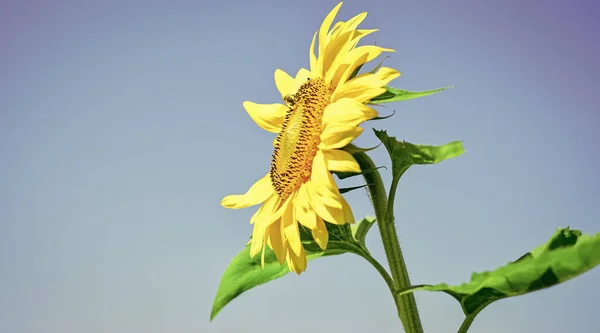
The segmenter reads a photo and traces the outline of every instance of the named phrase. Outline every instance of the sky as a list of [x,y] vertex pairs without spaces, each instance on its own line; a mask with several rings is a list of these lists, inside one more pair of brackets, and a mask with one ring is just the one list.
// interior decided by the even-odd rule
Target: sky
[[[252,234],[249,219],[256,209],[227,210],[219,202],[227,194],[243,193],[268,170],[274,135],[257,127],[242,107],[243,100],[273,104],[281,101],[272,78],[277,67],[291,73],[308,66],[308,49],[312,36],[336,1],[297,1],[85,0],[27,1],[5,0],[0,3],[0,331],[10,333],[229,332],[399,332],[403,331],[385,283],[363,258],[349,254],[312,261],[302,276],[291,274],[241,295],[209,323],[210,310],[223,270]],[[588,233],[599,232],[600,180],[598,176],[600,42],[600,5],[595,1],[475,1],[348,1],[342,7],[337,19],[344,20],[366,10],[369,14],[361,27],[381,29],[363,41],[398,50],[384,64],[403,73],[391,86],[414,91],[454,85],[453,89],[428,97],[389,105],[378,110],[391,119],[364,123],[365,132],[355,143],[364,147],[378,144],[370,128],[387,129],[390,134],[413,143],[436,145],[463,139],[466,154],[437,165],[412,167],[401,180],[395,205],[398,233],[413,283],[463,283],[473,271],[494,270],[546,241],[558,227],[570,226]],[[562,285],[492,304],[477,317],[469,332],[539,332],[560,333],[591,332],[600,327],[599,268]],[[418,292],[416,296],[426,333],[456,332],[463,318],[459,304],[443,293]],[[364,190],[346,195],[357,218],[373,214]],[[368,246],[378,259],[386,258],[375,229],[368,235]],[[371,155],[378,165],[391,165],[381,147]],[[338,182],[343,187],[362,184],[357,178]],[[390,171],[381,170],[388,187]]]

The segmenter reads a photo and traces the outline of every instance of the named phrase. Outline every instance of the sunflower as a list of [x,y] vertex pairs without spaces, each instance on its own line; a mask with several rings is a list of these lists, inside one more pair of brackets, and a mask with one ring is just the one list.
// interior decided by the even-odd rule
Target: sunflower
[[[310,70],[300,69],[294,78],[278,68],[274,75],[275,83],[282,96],[283,104],[258,104],[247,101],[242,104],[253,120],[263,129],[277,134],[269,172],[259,180],[243,195],[231,195],[224,198],[221,203],[226,208],[240,209],[263,203],[249,221],[254,224],[250,250],[251,258],[262,251],[261,262],[264,268],[264,251],[267,246],[271,248],[282,266],[287,260],[289,269],[299,274],[306,269],[307,259],[300,237],[299,224],[310,230],[315,241],[323,250],[327,248],[328,238],[326,223],[338,224],[354,223],[353,212],[341,194],[330,171],[360,172],[360,167],[351,154],[341,149],[360,135],[363,130],[358,125],[377,116],[378,112],[367,105],[371,99],[385,92],[385,86],[401,74],[392,68],[382,67],[373,73],[365,73],[353,77],[356,70],[384,52],[396,51],[372,45],[357,47],[358,40],[378,30],[361,30],[356,28],[365,18],[367,13],[362,13],[345,22],[338,22],[330,28],[341,5],[341,1],[325,18],[318,32],[314,34],[310,48]],[[318,57],[313,53],[318,33]]]

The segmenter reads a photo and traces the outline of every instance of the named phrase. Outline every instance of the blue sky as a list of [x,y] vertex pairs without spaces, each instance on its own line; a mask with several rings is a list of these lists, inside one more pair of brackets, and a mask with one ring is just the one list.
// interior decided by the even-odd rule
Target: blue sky
[[[281,101],[272,79],[276,67],[292,73],[308,65],[308,47],[313,33],[336,1],[87,1],[6,1],[0,6],[0,332],[146,332],[308,332],[401,332],[401,326],[386,286],[364,260],[350,254],[313,261],[302,276],[290,275],[244,294],[209,324],[209,312],[222,272],[252,233],[248,220],[255,209],[227,210],[218,204],[224,195],[242,193],[268,170],[273,135],[257,127],[241,107],[244,100],[268,104]],[[392,86],[415,91],[455,84],[454,89],[426,98],[388,105],[381,113],[396,112],[389,120],[368,123],[357,145],[376,145],[372,126],[414,143],[439,144],[458,139],[465,141],[466,154],[438,165],[412,168],[401,181],[396,204],[398,229],[413,283],[466,282],[471,272],[499,267],[545,241],[558,227],[567,225],[592,233],[600,231],[597,208],[600,198],[598,171],[600,46],[598,39],[600,7],[593,1],[345,1],[338,18],[344,20],[363,11],[370,12],[362,27],[381,29],[364,41],[398,50],[385,64],[403,72]],[[492,304],[475,321],[470,332],[591,332],[600,325],[597,285],[600,268],[561,286]],[[416,295],[426,333],[455,332],[463,319],[459,306],[448,295],[422,292]],[[372,214],[365,193],[358,190],[347,195],[357,217]],[[384,255],[374,229],[367,240],[372,252],[383,261]],[[390,165],[383,148],[372,154],[378,165]],[[348,186],[360,184],[359,179],[341,183]]]

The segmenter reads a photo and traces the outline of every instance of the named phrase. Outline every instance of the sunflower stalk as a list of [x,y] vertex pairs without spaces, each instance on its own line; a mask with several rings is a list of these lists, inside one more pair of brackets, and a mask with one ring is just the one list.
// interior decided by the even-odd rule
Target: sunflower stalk
[[[464,150],[461,140],[436,146],[411,143],[389,135],[383,130],[373,130],[391,157],[392,182],[387,193],[379,169],[366,153],[374,148],[359,148],[351,144],[364,130],[358,126],[366,121],[386,119],[394,115],[380,116],[373,106],[387,103],[405,101],[434,94],[451,87],[420,91],[409,91],[391,87],[389,83],[401,74],[396,70],[382,65],[383,61],[371,71],[358,74],[364,65],[384,53],[395,50],[371,45],[357,46],[360,39],[377,30],[358,29],[358,25],[366,18],[366,11],[346,21],[333,22],[341,6],[341,2],[326,15],[318,31],[314,33],[309,50],[310,69],[301,68],[294,77],[279,68],[274,73],[275,84],[283,99],[283,104],[260,104],[245,100],[243,107],[261,129],[278,134],[273,143],[273,153],[268,173],[254,183],[246,193],[228,195],[221,200],[221,205],[232,210],[263,204],[250,219],[253,225],[251,241],[234,257],[222,277],[210,314],[211,320],[231,301],[246,291],[292,272],[300,274],[306,270],[308,261],[349,253],[361,256],[369,262],[383,278],[393,297],[399,318],[406,333],[424,333],[413,292],[420,290],[445,292],[459,302],[465,318],[457,333],[466,333],[477,315],[492,302],[532,292],[564,282],[600,265],[600,234],[585,235],[568,227],[559,229],[547,243],[525,254],[515,261],[491,271],[473,273],[470,282],[454,286],[444,283],[411,285],[396,229],[394,214],[394,201],[398,184],[403,174],[413,165],[431,165],[462,155]],[[376,217],[366,217],[357,222],[350,206],[341,194],[367,186]],[[370,254],[365,241],[368,231],[377,221],[389,268],[385,267]],[[339,188],[332,173],[340,180],[360,175],[366,180],[366,185]]]
[[[389,201],[382,179],[373,162],[367,154],[363,152],[355,152],[354,156],[362,170],[373,170],[363,174],[367,184],[369,193],[374,209],[383,245],[391,272],[395,290],[401,290],[411,286],[409,276],[401,249],[395,226],[393,211],[393,206],[396,188],[401,174],[394,177],[390,190]],[[395,302],[399,317],[407,333],[423,333],[423,330],[415,299],[412,294],[391,293]]]

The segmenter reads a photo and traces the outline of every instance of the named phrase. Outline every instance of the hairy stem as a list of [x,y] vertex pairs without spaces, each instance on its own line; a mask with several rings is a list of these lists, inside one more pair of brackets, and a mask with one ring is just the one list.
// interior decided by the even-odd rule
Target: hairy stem
[[[369,192],[375,212],[383,245],[390,268],[396,291],[401,290],[410,286],[409,276],[406,267],[395,228],[393,212],[393,202],[399,177],[392,182],[389,202],[382,179],[373,162],[364,152],[357,152],[353,154],[364,173],[362,173],[368,185]],[[399,317],[407,333],[423,333],[423,330],[414,296],[412,293],[400,295],[396,292],[392,293],[397,308]]]
[[486,307],[494,301],[489,301],[481,305],[474,311],[465,317],[465,318],[458,331],[458,333],[466,333],[470,327],[476,316]]

